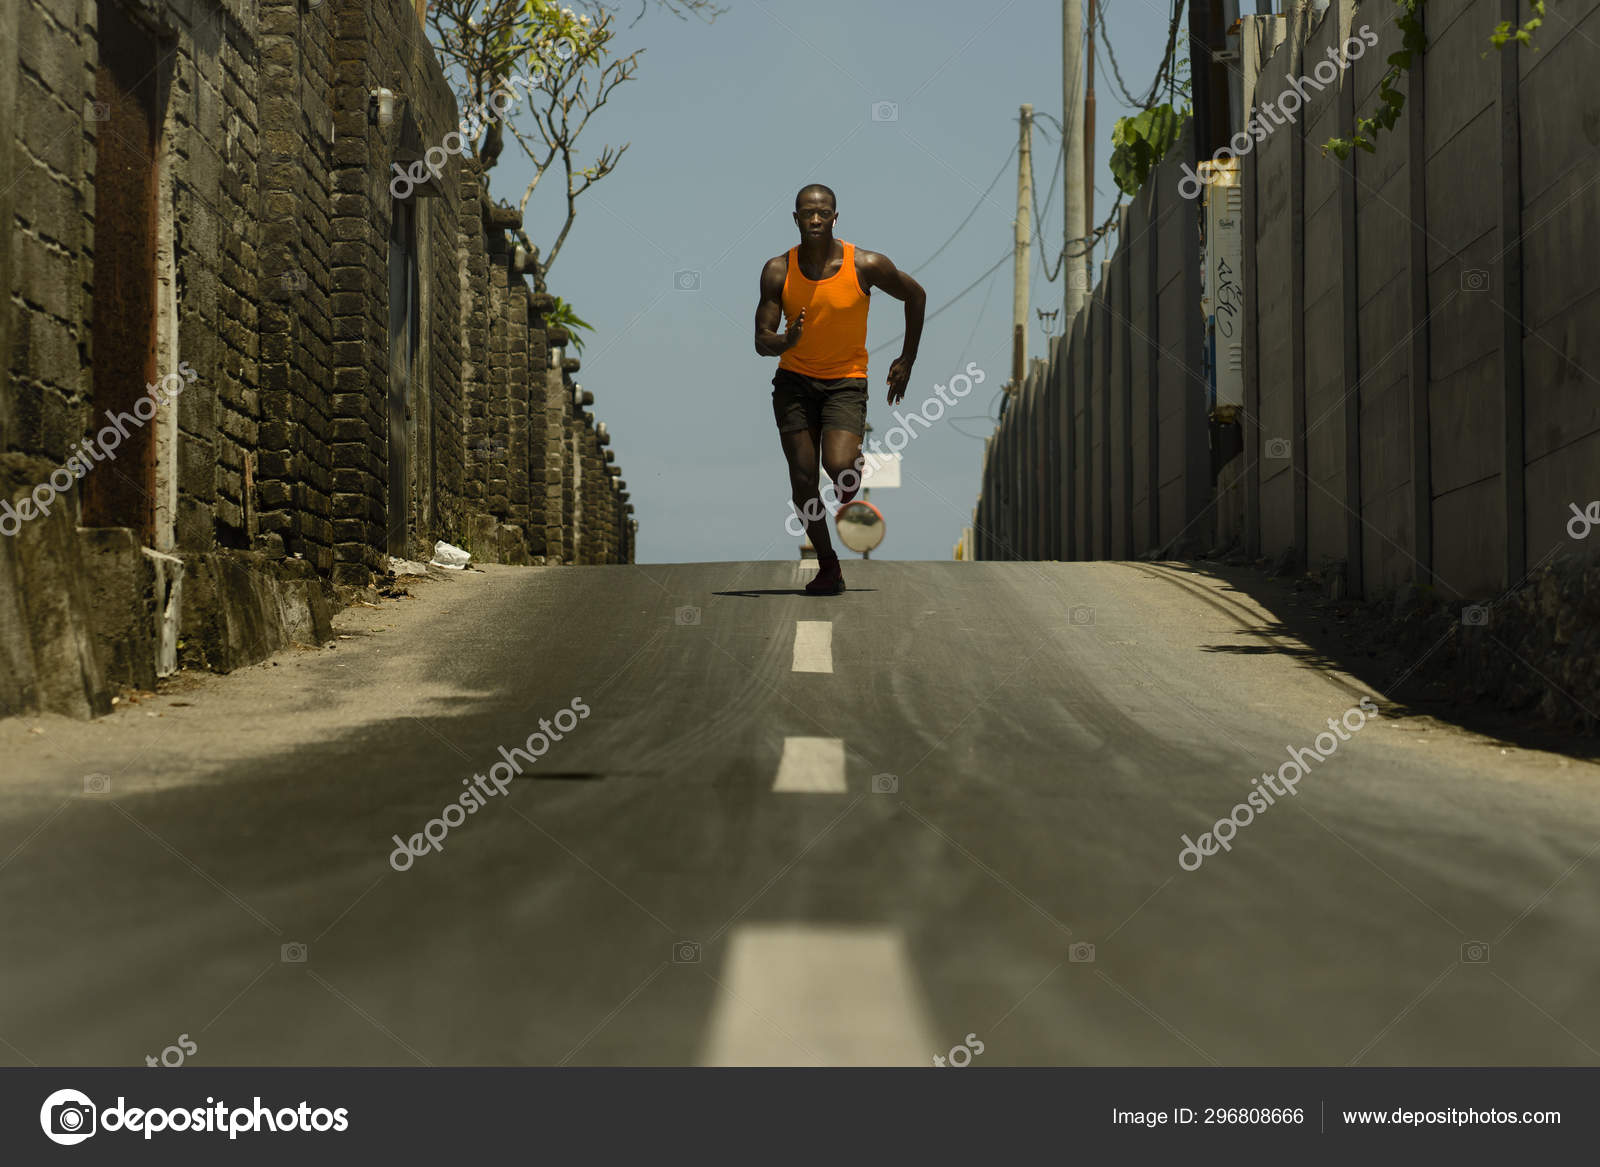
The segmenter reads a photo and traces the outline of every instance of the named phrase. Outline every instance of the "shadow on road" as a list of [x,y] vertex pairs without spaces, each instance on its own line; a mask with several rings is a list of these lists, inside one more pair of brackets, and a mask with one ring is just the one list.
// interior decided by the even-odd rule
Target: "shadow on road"
[[[784,588],[780,589],[754,589],[713,592],[714,595],[726,597],[757,597],[778,595],[779,596],[811,596],[802,588]],[[864,588],[847,588],[846,592],[841,594],[868,592],[874,592],[878,589]],[[834,598],[828,595],[823,598]]]
[[1270,613],[1271,620],[1241,619],[1239,631],[1263,637],[1262,645],[1207,645],[1206,652],[1241,654],[1279,653],[1295,658],[1311,669],[1338,669],[1388,697],[1401,715],[1428,717],[1492,739],[1505,746],[1544,750],[1587,760],[1600,760],[1600,741],[1536,723],[1538,715],[1534,710],[1515,712],[1452,695],[1437,678],[1430,678],[1422,667],[1430,650],[1409,650],[1381,637],[1374,617],[1358,612],[1349,615],[1328,609],[1317,594],[1298,590],[1289,578],[1270,578],[1253,569],[1215,564],[1166,563],[1164,567],[1199,580],[1208,577],[1221,583],[1221,606],[1237,617],[1247,615],[1230,602],[1236,597],[1253,601]]

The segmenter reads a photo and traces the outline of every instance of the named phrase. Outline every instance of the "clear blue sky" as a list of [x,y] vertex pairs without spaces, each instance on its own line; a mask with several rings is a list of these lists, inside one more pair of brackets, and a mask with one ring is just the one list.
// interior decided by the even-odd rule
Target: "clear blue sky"
[[[820,180],[839,194],[838,237],[886,254],[925,286],[931,314],[1010,251],[1017,187],[1013,160],[985,199],[981,197],[1015,145],[1019,104],[1062,115],[1060,4],[1025,0],[979,5],[942,0],[815,0],[804,4],[727,0],[731,10],[709,25],[675,19],[652,2],[644,18],[618,38],[623,52],[643,46],[638,77],[616,91],[579,140],[587,163],[603,144],[630,144],[616,171],[586,193],[549,285],[594,326],[577,380],[596,395],[596,415],[607,423],[639,521],[639,563],[796,558],[799,542],[785,531],[788,484],[769,402],[775,360],[754,353],[751,332],[761,265],[797,242],[790,211],[799,186]],[[876,558],[948,559],[974,504],[982,453],[1010,362],[1011,260],[927,326],[903,408],[917,406],[970,361],[988,373],[986,382],[904,450],[902,488],[873,492],[889,530]],[[1171,15],[1166,0],[1127,0],[1108,7],[1109,38],[1130,88],[1141,93],[1154,75]],[[1104,218],[1117,193],[1106,167],[1113,121],[1123,113],[1102,47],[1097,65],[1096,219]],[[1039,253],[1056,254],[1063,234],[1059,176],[1033,252],[1032,306],[1049,310],[1061,304],[1061,282],[1046,283]],[[529,206],[528,235],[548,249],[565,211],[559,170],[551,172]],[[893,423],[882,385],[897,344],[871,357],[870,421],[880,437]],[[1060,151],[1054,129],[1040,117],[1034,138],[1035,183],[1044,201]],[[516,201],[532,172],[510,144],[491,180],[496,197]],[[868,349],[896,340],[904,325],[901,304],[874,296]],[[975,206],[971,220],[933,264],[922,267]],[[1042,356],[1046,342],[1034,319],[1028,353]],[[895,120],[873,120],[879,101],[897,106]],[[698,272],[698,288],[679,288],[678,272]]]

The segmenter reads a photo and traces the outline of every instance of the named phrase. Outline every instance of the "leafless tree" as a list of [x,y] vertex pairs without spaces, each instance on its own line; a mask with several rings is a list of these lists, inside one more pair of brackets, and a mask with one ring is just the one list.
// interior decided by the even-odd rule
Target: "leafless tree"
[[[526,238],[536,284],[541,287],[575,221],[578,199],[587,189],[613,171],[629,145],[603,147],[587,166],[577,152],[577,142],[592,116],[605,105],[615,88],[636,76],[642,48],[622,57],[614,55],[616,5],[600,0],[580,0],[578,12],[551,0],[432,0],[428,18],[442,62],[457,88],[475,157],[487,171],[499,162],[508,133],[533,163],[534,173],[518,203],[523,212],[548,172],[559,162],[565,177],[566,216],[546,255]],[[654,0],[658,6],[683,20],[693,17],[709,23],[725,11],[710,0]],[[641,0],[640,18],[651,0]],[[506,93],[514,95],[515,103],[508,107]],[[502,109],[499,116],[484,111]]]

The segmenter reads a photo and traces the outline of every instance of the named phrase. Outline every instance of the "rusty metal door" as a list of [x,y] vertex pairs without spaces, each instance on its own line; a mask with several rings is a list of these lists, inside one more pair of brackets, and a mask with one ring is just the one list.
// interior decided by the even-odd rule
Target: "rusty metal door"
[[157,159],[161,117],[161,50],[156,38],[112,0],[99,0],[100,59],[96,75],[96,103],[91,113],[97,133],[92,319],[92,434],[112,425],[119,433],[111,456],[83,479],[83,524],[128,527],[147,545],[154,538],[156,426],[135,416],[134,406],[156,377],[156,318]]
[[408,473],[411,417],[410,393],[419,336],[417,257],[415,207],[410,200],[392,200],[388,258],[389,290],[389,347],[390,357],[387,401],[388,451],[387,545],[390,556],[407,557],[409,553],[407,534],[410,496]]

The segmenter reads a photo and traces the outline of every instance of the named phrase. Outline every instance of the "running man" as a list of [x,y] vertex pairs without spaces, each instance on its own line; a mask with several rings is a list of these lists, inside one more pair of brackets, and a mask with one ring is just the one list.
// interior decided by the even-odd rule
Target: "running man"
[[[760,355],[781,357],[773,382],[773,409],[788,467],[792,499],[819,559],[819,573],[805,587],[811,594],[839,594],[845,586],[820,496],[819,461],[833,483],[841,505],[854,498],[862,482],[861,442],[865,431],[868,384],[867,321],[870,291],[875,287],[905,303],[905,334],[901,353],[889,368],[887,402],[893,406],[903,398],[917,353],[924,320],[925,290],[884,256],[835,239],[832,230],[838,216],[836,198],[829,187],[812,183],[799,191],[793,216],[800,233],[800,245],[766,262],[760,278],[760,297],[755,319],[755,348]],[[781,313],[788,321],[786,332],[777,331]]]

